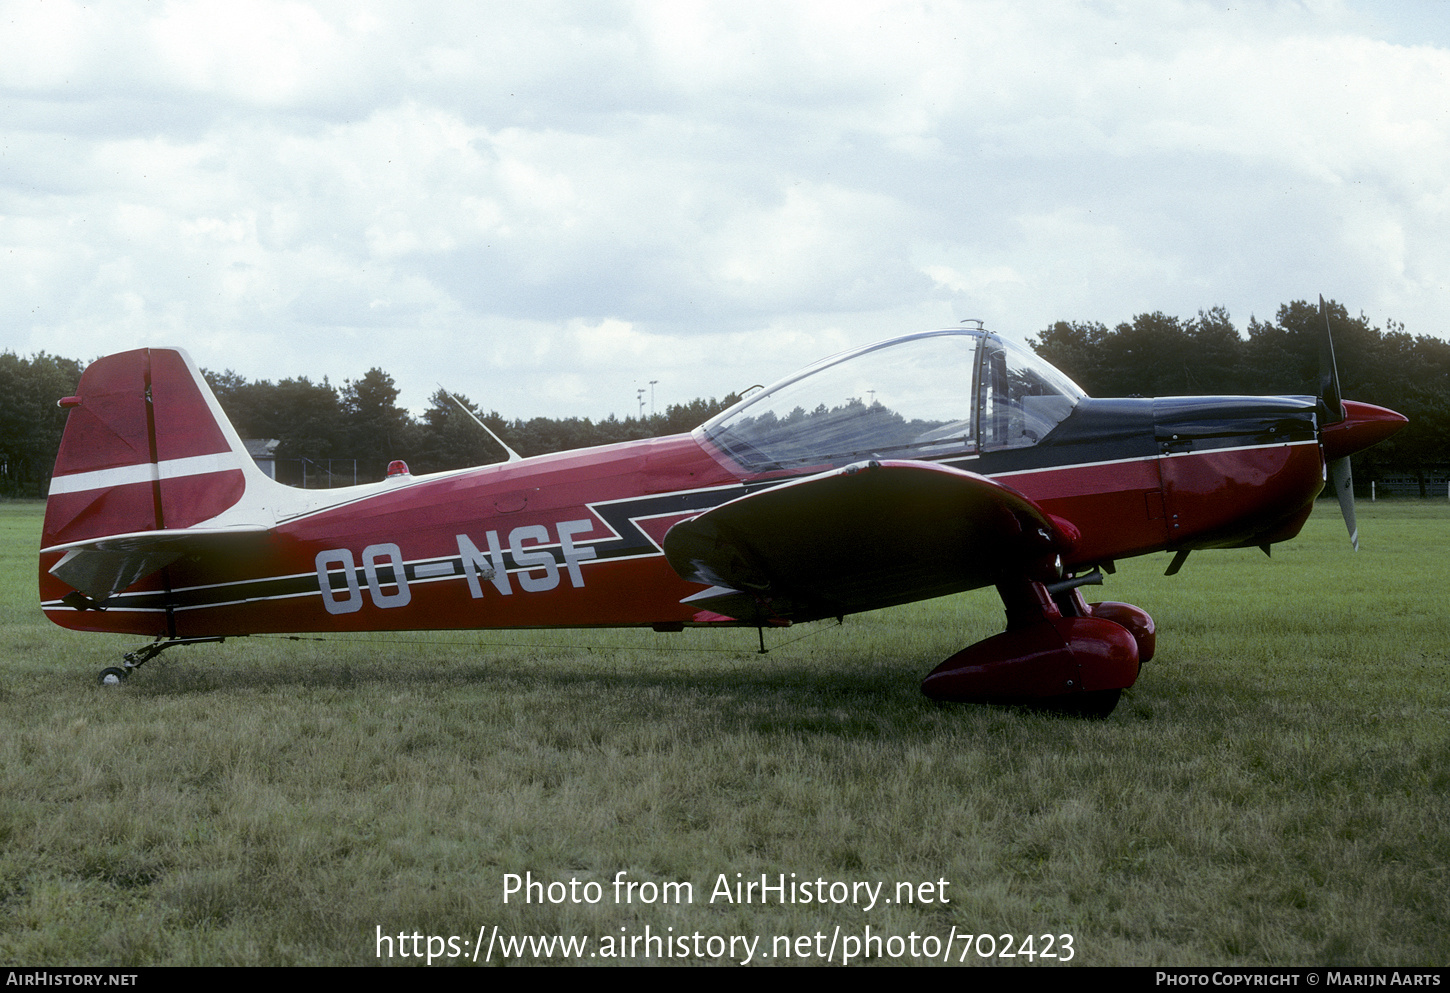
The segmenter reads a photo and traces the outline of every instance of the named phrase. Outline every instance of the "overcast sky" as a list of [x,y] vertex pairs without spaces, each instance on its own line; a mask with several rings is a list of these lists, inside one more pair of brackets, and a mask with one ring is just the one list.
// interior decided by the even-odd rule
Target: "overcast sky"
[[1062,319],[1116,323],[1155,309],[1182,317],[1222,304],[1238,326],[1320,293],[1416,334],[1450,333],[1450,10],[1444,2],[1228,2],[684,3],[153,2],[149,3],[0,2],[0,349],[84,358],[142,345],[181,344],[204,366],[256,379],[357,377],[376,365],[396,378],[404,405],[420,412],[437,382],[507,416],[627,415],[653,380],[656,406],[768,382],[840,348],[974,318],[1021,338]]

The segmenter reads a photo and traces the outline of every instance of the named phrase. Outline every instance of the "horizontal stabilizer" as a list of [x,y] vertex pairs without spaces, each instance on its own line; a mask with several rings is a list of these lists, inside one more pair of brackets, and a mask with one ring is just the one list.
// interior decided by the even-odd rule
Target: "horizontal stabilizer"
[[99,604],[118,592],[186,556],[234,556],[256,546],[267,533],[266,527],[137,532],[56,546],[42,551],[64,551],[63,555],[48,572]]

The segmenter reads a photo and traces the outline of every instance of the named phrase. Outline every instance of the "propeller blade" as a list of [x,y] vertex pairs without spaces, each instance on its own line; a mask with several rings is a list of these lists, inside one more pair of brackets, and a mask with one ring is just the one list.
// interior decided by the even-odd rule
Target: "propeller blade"
[[1342,514],[1349,532],[1351,543],[1356,552],[1359,548],[1354,496],[1349,456],[1334,460],[1330,465],[1331,483],[1337,496]]
[[[1334,353],[1328,310],[1321,294],[1319,300],[1321,314],[1324,320],[1324,332],[1320,342],[1319,357],[1320,363],[1320,386],[1319,397],[1326,412],[1326,425],[1344,422],[1348,415],[1343,403]],[[1358,551],[1359,546],[1350,460],[1347,455],[1330,461],[1329,476],[1348,530],[1353,550]]]
[[1327,306],[1321,294],[1319,301],[1321,314],[1324,320],[1324,333],[1320,340],[1319,355],[1320,376],[1319,397],[1324,404],[1328,412],[1326,423],[1337,423],[1345,417],[1335,359]]

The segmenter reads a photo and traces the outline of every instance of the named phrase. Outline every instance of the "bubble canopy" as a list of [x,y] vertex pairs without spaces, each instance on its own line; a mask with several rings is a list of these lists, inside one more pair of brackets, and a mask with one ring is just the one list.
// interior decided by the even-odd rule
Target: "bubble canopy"
[[1035,444],[1068,416],[1085,393],[1068,378],[1026,348],[983,331],[953,329],[908,335],[832,356],[751,396],[706,422],[699,430],[710,443],[751,472],[823,469],[866,459],[942,460]]

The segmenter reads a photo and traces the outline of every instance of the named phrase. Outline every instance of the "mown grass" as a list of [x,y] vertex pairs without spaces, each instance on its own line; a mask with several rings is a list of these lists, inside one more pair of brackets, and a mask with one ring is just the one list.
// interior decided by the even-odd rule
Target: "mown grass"
[[[773,651],[757,656],[754,632],[530,632],[321,642],[250,638],[163,654],[117,691],[94,686],[95,672],[137,641],[71,633],[48,625],[34,601],[39,504],[0,504],[0,642],[7,660],[0,698],[0,961],[29,964],[364,964],[376,962],[376,931],[466,936],[494,923],[510,933],[689,933],[785,936],[871,929],[878,934],[1072,934],[1077,964],[1445,964],[1450,961],[1450,686],[1444,587],[1450,508],[1444,503],[1380,503],[1359,508],[1365,550],[1352,555],[1333,507],[1322,506],[1299,539],[1274,549],[1194,554],[1178,577],[1162,578],[1166,557],[1123,562],[1100,596],[1139,603],[1159,622],[1159,654],[1108,721],[1086,721],[998,708],[931,705],[916,689],[922,675],[961,646],[1000,628],[1000,605],[989,591],[766,635]],[[949,881],[949,904],[735,906],[707,900],[716,878],[794,872],[802,880]],[[608,882],[622,869],[634,880],[693,882],[691,906],[503,903],[504,873]]]

